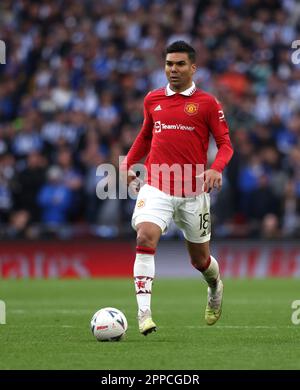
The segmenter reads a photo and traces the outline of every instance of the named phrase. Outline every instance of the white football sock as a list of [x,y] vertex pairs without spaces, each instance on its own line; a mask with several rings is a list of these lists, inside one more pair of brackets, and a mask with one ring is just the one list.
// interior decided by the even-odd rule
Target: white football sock
[[212,290],[213,291],[216,289],[218,282],[220,279],[219,267],[218,263],[214,257],[212,256],[210,256],[211,262],[210,260],[210,264],[208,267],[205,271],[202,271],[202,274],[208,285]]
[[152,284],[155,273],[154,254],[145,254],[137,253],[134,265],[134,277],[137,301],[139,313],[147,310],[151,310],[151,300]]

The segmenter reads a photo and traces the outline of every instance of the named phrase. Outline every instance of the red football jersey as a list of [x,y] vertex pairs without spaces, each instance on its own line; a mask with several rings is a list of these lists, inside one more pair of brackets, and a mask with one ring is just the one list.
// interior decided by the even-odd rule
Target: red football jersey
[[[201,90],[196,89],[194,82],[192,87],[181,93],[176,93],[168,87],[149,92],[144,101],[144,122],[141,130],[124,161],[123,168],[126,164],[127,169],[147,156],[145,163],[148,175],[146,182],[168,193],[178,195],[175,189],[176,185],[180,184],[179,188],[183,188],[182,195],[188,195],[184,188],[190,188],[186,183],[191,181],[188,173],[192,173],[192,187],[195,191],[195,177],[197,172],[196,168],[197,164],[205,169],[207,162],[207,154],[210,132],[213,136],[218,148],[218,152],[211,168],[221,172],[232,157],[233,151],[229,136],[229,131],[221,105],[213,96]],[[175,169],[169,176],[169,186],[163,186],[162,173],[156,169],[163,164],[170,166],[182,167],[181,173]],[[188,168],[184,170],[186,166],[192,167],[192,171]]]

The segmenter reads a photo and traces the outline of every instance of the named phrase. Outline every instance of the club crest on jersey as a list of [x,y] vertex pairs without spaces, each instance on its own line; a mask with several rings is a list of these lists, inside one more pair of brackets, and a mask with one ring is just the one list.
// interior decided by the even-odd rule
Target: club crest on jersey
[[145,201],[142,199],[140,199],[137,203],[137,208],[141,208],[145,206]]
[[199,107],[198,103],[186,103],[184,109],[185,113],[189,115],[195,115],[198,111],[198,105]]

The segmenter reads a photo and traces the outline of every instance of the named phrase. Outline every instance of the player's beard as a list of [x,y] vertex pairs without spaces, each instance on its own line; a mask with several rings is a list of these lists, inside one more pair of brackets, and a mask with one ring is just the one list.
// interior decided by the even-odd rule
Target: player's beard
[[180,77],[174,76],[174,77],[173,79],[170,75],[169,80],[169,81],[171,89],[178,90],[182,88],[182,79]]
[[170,73],[168,79],[171,89],[173,89],[175,91],[180,91],[180,92],[184,91],[191,86],[192,82],[193,81],[189,75],[177,74],[172,76]]

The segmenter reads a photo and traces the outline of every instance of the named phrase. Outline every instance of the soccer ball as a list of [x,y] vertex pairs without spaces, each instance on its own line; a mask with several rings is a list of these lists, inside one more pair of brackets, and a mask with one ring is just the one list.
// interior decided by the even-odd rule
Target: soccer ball
[[127,320],[124,314],[119,310],[115,308],[107,307],[97,311],[93,316],[91,320],[91,330],[93,334],[98,341],[117,341],[121,340],[124,336],[127,330],[128,326]]

